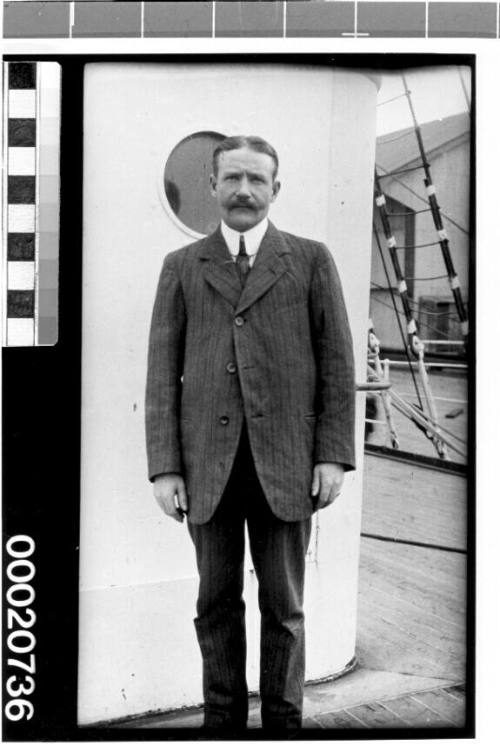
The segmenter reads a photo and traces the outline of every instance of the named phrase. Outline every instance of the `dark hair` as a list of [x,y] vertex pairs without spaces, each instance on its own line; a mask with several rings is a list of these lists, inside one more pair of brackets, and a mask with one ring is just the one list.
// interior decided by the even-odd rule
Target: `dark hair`
[[219,157],[221,153],[246,147],[256,152],[266,154],[271,157],[274,163],[273,180],[275,179],[278,172],[279,164],[278,156],[276,150],[266,141],[260,137],[256,136],[251,136],[238,135],[227,137],[218,144],[213,153],[212,163],[214,175],[217,175]]

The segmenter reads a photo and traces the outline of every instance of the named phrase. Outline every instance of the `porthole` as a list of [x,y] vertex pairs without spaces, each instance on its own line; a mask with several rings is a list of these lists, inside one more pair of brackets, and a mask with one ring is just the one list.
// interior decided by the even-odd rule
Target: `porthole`
[[220,217],[216,201],[211,195],[209,185],[209,177],[212,172],[212,155],[215,148],[225,137],[221,134],[214,132],[198,132],[188,136],[179,142],[172,151],[166,163],[164,171],[164,190],[170,208],[180,221],[189,228],[199,233],[208,234],[215,230],[219,222]]

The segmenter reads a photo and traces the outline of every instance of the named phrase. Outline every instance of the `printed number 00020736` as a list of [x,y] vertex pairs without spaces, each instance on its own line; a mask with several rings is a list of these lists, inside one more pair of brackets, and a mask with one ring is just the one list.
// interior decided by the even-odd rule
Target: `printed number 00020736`
[[23,534],[10,537],[6,545],[6,551],[11,560],[7,566],[6,574],[9,585],[6,592],[7,610],[7,638],[6,642],[8,653],[7,666],[13,670],[12,674],[7,673],[5,702],[5,716],[11,721],[30,720],[34,714],[33,702],[28,698],[35,690],[35,655],[33,651],[36,644],[35,636],[31,630],[36,620],[35,611],[29,606],[35,601],[35,591],[30,582],[35,574],[35,566],[29,558],[35,550],[35,543],[31,537]]

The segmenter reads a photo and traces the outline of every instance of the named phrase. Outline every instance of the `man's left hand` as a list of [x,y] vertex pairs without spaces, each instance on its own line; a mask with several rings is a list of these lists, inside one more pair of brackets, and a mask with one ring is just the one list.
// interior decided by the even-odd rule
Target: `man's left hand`
[[344,468],[342,464],[336,463],[320,463],[314,466],[311,493],[312,497],[317,497],[316,509],[321,509],[331,504],[340,493],[342,487],[344,476]]

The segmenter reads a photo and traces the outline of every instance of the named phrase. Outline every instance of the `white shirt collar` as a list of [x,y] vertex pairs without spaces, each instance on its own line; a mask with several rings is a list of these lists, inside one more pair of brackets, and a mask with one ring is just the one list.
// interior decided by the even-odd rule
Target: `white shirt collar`
[[231,228],[221,219],[221,232],[232,256],[235,257],[239,254],[239,244],[240,236],[243,235],[245,239],[245,246],[247,254],[252,258],[256,255],[262,240],[267,230],[269,222],[267,217],[266,217],[256,225],[243,233],[238,232]]

